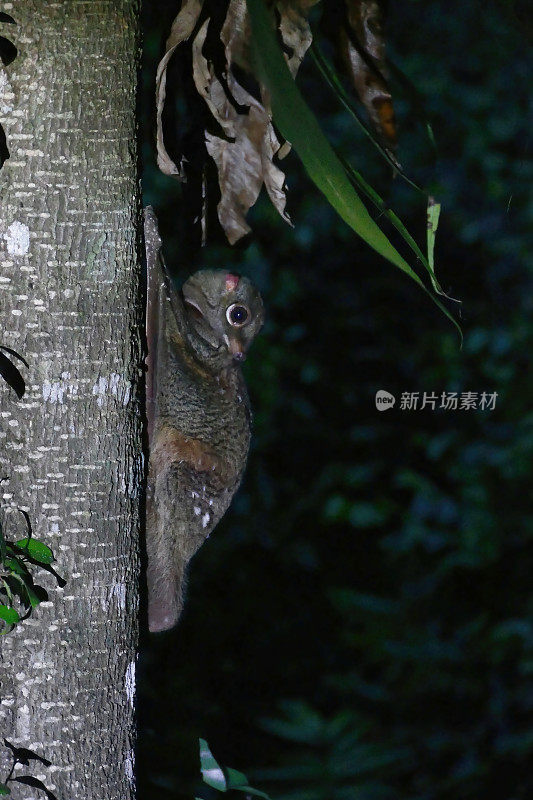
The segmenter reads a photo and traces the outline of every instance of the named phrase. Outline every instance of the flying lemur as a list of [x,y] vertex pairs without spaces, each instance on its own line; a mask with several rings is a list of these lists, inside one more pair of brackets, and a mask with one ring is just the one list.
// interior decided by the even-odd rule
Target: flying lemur
[[251,436],[251,415],[248,397],[240,366],[251,343],[263,324],[264,310],[260,294],[248,279],[220,270],[202,270],[194,274],[184,283],[180,293],[174,290],[161,256],[161,241],[154,212],[149,206],[145,211],[145,241],[147,261],[147,306],[146,327],[148,348],[146,389],[149,451],[146,520],[148,607],[149,628],[152,632],[167,630],[176,624],[182,609],[185,575],[189,561],[225,513],[243,477]]

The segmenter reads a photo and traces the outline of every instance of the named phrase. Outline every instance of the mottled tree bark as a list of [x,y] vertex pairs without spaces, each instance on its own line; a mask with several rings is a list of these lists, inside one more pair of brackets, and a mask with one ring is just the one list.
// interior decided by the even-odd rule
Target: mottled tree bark
[[[139,391],[142,359],[138,232],[139,190],[137,173],[135,112],[138,42],[137,0],[19,0],[0,7],[14,17],[18,26],[2,27],[20,50],[17,59],[4,70],[0,63],[0,118],[11,155],[0,173],[0,342],[24,354],[31,368],[23,370],[29,389],[21,402],[2,380],[0,387],[0,476],[9,479],[0,485],[3,509],[19,506],[28,511],[37,537],[52,547],[57,559],[55,568],[69,583],[60,590],[51,575],[40,572],[38,582],[46,586],[50,598],[12,633],[0,639],[0,765],[9,761],[1,738],[35,750],[53,761],[50,769],[35,763],[18,771],[38,777],[63,800],[115,800],[133,797],[133,699],[137,632],[139,500],[143,477]],[[8,539],[23,533],[22,514],[8,513]],[[43,797],[42,793],[20,785],[16,797]]]

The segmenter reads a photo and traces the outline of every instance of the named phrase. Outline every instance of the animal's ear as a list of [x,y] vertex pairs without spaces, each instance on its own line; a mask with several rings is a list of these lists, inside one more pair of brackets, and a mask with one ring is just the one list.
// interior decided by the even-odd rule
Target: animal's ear
[[198,304],[189,298],[184,297],[184,303],[185,309],[190,318],[194,320],[199,321],[203,319],[204,315]]

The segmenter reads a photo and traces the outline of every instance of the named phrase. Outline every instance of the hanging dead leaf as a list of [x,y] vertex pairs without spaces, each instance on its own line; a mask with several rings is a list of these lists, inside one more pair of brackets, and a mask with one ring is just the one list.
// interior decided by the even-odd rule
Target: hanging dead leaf
[[166,84],[167,66],[178,45],[190,37],[198,20],[203,4],[203,0],[184,0],[180,11],[173,23],[170,34],[166,43],[165,53],[158,66],[156,77],[156,111],[157,139],[157,162],[159,167],[164,174],[171,175],[181,180],[186,180],[183,158],[181,160],[179,166],[172,160],[167,151],[164,142],[162,120],[162,115],[166,97]]
[[[320,0],[279,0],[276,4],[279,16],[279,29],[285,49],[286,58],[291,74],[295,78],[304,57],[312,42],[312,34],[307,18],[310,8]],[[289,142],[283,141],[277,153],[278,160],[282,159],[290,152],[291,146]],[[263,102],[270,112],[270,100],[266,89],[261,86]]]
[[[285,211],[284,174],[273,162],[273,158],[279,147],[268,113],[260,103],[240,85],[228,67],[226,89],[215,75],[213,65],[208,62],[202,52],[210,20],[205,21],[193,43],[193,77],[199,93],[204,99],[224,133],[223,137],[206,132],[206,143],[207,151],[217,165],[221,198],[217,209],[220,222],[230,243],[234,243],[251,231],[244,217],[257,198],[263,182],[275,207],[286,221],[291,222]],[[235,38],[234,14],[239,12],[237,3],[231,3],[221,37],[227,43],[226,48],[228,63],[231,57],[230,44],[239,40]]]
[[387,73],[381,4],[376,0],[345,0],[346,12],[346,23],[340,27],[339,34],[340,49],[346,68],[361,101],[364,105],[376,130],[389,150],[395,151],[397,143],[397,132],[391,94],[386,81]]
[[279,28],[286,53],[287,62],[292,75],[295,77],[307,50],[312,42],[312,33],[307,18],[310,8],[316,4],[319,0],[278,0],[276,5],[279,15]]

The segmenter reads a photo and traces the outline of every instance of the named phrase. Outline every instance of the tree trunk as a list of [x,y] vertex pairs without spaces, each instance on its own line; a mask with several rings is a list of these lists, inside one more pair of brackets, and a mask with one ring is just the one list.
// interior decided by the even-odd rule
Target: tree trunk
[[[36,570],[37,582],[46,587],[50,598],[13,631],[0,639],[0,736],[42,754],[53,763],[49,769],[34,761],[14,774],[33,774],[62,800],[113,800],[133,797],[134,677],[137,638],[139,498],[143,479],[142,430],[138,385],[142,373],[139,238],[139,188],[137,172],[135,110],[139,40],[137,0],[21,0],[1,7],[15,18],[16,26],[2,25],[2,34],[15,41],[19,57],[0,74],[0,115],[10,153],[0,175],[0,342],[19,351],[28,360],[27,393],[21,402],[3,382],[0,388],[0,467],[2,506],[27,509],[37,538],[49,545],[56,555],[55,569],[69,582],[60,590],[51,575]],[[8,513],[6,538],[14,540],[24,535],[22,514]],[[43,797],[41,793],[10,782],[13,797]],[[9,754],[0,743],[1,765],[9,763]]]

